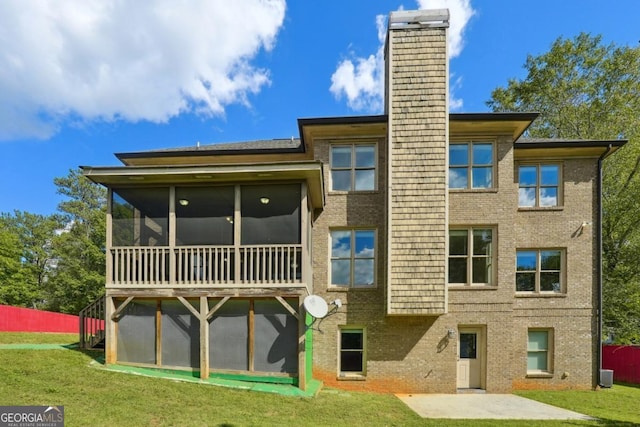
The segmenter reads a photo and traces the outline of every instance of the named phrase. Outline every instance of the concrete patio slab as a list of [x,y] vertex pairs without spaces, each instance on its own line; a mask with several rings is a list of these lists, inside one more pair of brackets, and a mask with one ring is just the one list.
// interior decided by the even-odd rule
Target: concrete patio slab
[[424,418],[478,419],[517,419],[540,420],[567,420],[571,419],[582,420],[593,420],[594,418],[578,413],[510,394],[399,394],[395,395],[419,415]]

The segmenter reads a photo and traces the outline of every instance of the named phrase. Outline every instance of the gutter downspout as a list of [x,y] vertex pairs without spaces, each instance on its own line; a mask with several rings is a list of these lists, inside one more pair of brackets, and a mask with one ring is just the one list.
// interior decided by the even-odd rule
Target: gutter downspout
[[597,278],[598,294],[597,308],[598,314],[597,345],[598,350],[597,355],[598,379],[598,385],[602,387],[602,349],[603,327],[603,238],[602,224],[603,220],[602,195],[603,180],[602,165],[603,161],[612,149],[612,144],[609,144],[606,151],[598,158],[597,169],[597,201],[598,217],[597,240],[597,260],[598,274]]

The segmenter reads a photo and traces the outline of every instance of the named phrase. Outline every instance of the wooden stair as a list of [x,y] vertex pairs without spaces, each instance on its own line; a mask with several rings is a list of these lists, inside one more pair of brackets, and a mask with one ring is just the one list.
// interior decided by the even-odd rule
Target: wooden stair
[[104,296],[97,299],[80,311],[79,318],[79,338],[80,348],[87,349],[93,349],[104,348],[105,336],[105,298]]

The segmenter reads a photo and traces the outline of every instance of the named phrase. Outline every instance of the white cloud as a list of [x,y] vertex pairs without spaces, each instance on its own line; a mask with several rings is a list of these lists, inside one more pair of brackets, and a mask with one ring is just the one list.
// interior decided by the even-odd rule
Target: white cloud
[[183,112],[193,111],[206,115],[222,115],[226,106],[233,103],[248,104],[248,95],[259,92],[269,81],[268,70],[257,67],[250,62],[261,49],[271,50],[284,19],[286,0],[194,0],[183,2],[168,0],[79,0],[75,1],[57,0],[30,2],[19,0],[5,0],[0,4],[0,139],[29,137],[48,138],[67,120],[115,120],[164,122]]
[[378,112],[382,110],[383,106],[382,102],[384,89],[384,44],[386,36],[386,27],[385,22],[386,16],[379,14],[376,18],[379,46],[376,54],[365,58],[346,59],[341,62],[331,78],[332,83],[330,90],[338,100],[344,95],[346,97],[348,106],[354,110],[359,111]]
[[462,109],[463,105],[463,100],[457,97],[456,93],[458,89],[462,88],[462,80],[463,80],[461,76],[457,77],[454,72],[450,74],[449,99],[449,107],[451,111],[458,111]]
[[[332,83],[330,90],[336,99],[346,98],[348,106],[354,110],[372,113],[379,113],[383,110],[384,90],[384,47],[386,32],[386,15],[377,15],[376,22],[379,44],[376,54],[365,57],[354,57],[341,61],[331,78]],[[448,35],[448,46],[450,58],[454,58],[461,54],[464,43],[464,31],[470,19],[475,13],[469,0],[417,0],[418,8],[423,9],[431,9],[448,8],[450,12],[450,25]],[[459,76],[450,86],[450,110],[460,110],[463,105],[463,100],[455,96],[455,90],[460,88],[462,80]]]
[[471,0],[417,0],[418,4],[421,9],[441,9],[445,8],[449,9],[450,15],[450,23],[448,37],[449,58],[454,58],[460,55],[464,44],[464,31],[469,21],[475,12],[471,5]]

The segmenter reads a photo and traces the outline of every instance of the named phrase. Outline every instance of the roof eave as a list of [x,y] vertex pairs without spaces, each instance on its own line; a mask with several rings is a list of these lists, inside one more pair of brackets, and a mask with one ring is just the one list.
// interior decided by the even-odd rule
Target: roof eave
[[[326,135],[330,135],[332,129],[349,127],[351,131],[348,136],[355,136],[359,133],[366,137],[380,132],[380,136],[386,136],[386,131],[381,133],[377,128],[386,126],[388,122],[388,115],[371,115],[367,116],[345,116],[331,117],[309,118],[298,118],[299,136],[306,152],[313,152],[312,139],[320,134]],[[341,135],[347,136],[345,132],[340,132]]]
[[325,202],[322,163],[313,161],[303,162],[277,163],[271,164],[235,164],[192,166],[133,166],[99,167],[80,166],[83,175],[93,182],[107,187],[135,185],[221,184],[278,181],[289,180],[298,180],[307,182],[312,206],[316,209],[323,209]]
[[487,113],[450,113],[449,116],[451,137],[474,135],[509,134],[514,141],[520,137],[540,114],[536,112],[491,112]]
[[605,158],[609,156],[626,144],[629,140],[616,139],[618,140],[567,140],[559,141],[555,140],[543,141],[514,141],[514,152],[516,157],[523,157],[517,153],[520,153],[525,156],[534,156],[538,157],[558,154],[579,156],[598,157],[604,154]]

